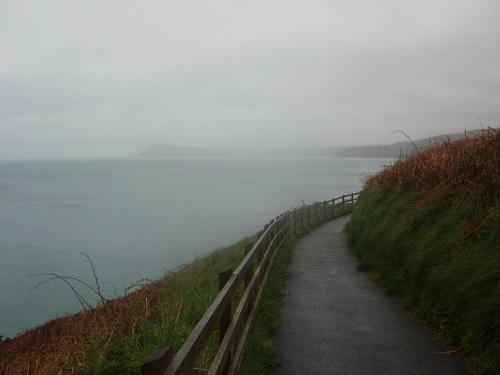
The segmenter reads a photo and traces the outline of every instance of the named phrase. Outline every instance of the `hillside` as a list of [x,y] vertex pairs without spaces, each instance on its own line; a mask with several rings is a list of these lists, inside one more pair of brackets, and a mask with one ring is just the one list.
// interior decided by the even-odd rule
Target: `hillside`
[[379,158],[396,158],[403,154],[411,154],[417,149],[421,150],[444,142],[457,140],[475,136],[481,134],[481,129],[459,133],[440,135],[423,139],[419,139],[411,141],[398,142],[393,144],[383,145],[351,146],[353,147],[340,147],[333,150],[332,156],[341,157],[356,157]]
[[359,257],[359,270],[370,270],[388,293],[401,296],[405,307],[409,308],[418,318],[428,323],[437,336],[448,344],[451,352],[459,354],[483,374],[500,374],[500,187],[500,129],[486,129],[478,136],[451,142],[447,141],[398,160],[379,173],[368,178],[348,226],[349,241],[354,253]]
[[[243,258],[245,245],[256,239],[249,237],[229,247],[218,249],[170,272],[160,279],[146,283],[141,288],[116,299],[107,299],[99,293],[98,297],[104,301],[93,308],[88,307],[78,313],[57,318],[21,334],[14,338],[0,338],[0,374],[11,375],[31,374],[35,375],[56,374],[97,374],[110,375],[139,374],[142,361],[151,353],[161,347],[171,345],[177,351],[185,340],[218,293],[218,272],[231,266],[236,268]],[[208,346],[202,357],[213,356],[218,347],[215,343]],[[100,291],[98,279],[96,275],[95,289]],[[71,279],[62,278],[70,285]]]
[[278,147],[271,149],[238,149],[222,148],[178,146],[159,144],[154,144],[149,146],[137,156],[142,157],[158,158],[167,157],[211,157],[244,156],[258,155],[263,156],[293,156],[346,157],[381,158],[389,158],[394,159],[398,157],[402,154],[409,154],[415,151],[416,148],[420,150],[436,144],[440,144],[444,142],[457,140],[481,134],[481,130],[473,130],[459,133],[443,135],[410,141],[398,142],[393,144],[338,147]]

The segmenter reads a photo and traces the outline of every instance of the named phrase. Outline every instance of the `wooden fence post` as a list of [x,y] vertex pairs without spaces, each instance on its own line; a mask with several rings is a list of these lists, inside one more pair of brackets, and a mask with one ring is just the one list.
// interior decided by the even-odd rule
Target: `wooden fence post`
[[292,228],[291,228],[293,217],[293,215],[290,211],[287,215],[283,226],[286,228],[283,237],[287,237],[286,236],[290,231],[291,233]]
[[286,232],[287,232],[286,227],[288,223],[289,218],[289,214],[282,219],[282,221],[280,227],[281,234],[280,235],[280,243],[284,240]]
[[[220,318],[219,324],[220,330],[220,342],[221,344],[227,331],[231,323],[233,317],[232,310],[232,297],[227,306],[223,312]],[[229,266],[229,268],[223,271],[219,275],[219,292],[223,289],[227,282],[230,278],[233,272],[233,268]],[[230,365],[232,361],[233,355],[233,351],[232,348],[228,357],[225,365],[222,374],[227,374]]]
[[[222,342],[223,338],[232,319],[232,299],[228,304],[225,310],[224,310],[220,319],[220,342]],[[221,291],[224,287],[231,276],[234,268],[230,267],[225,270],[219,273],[219,291]]]
[[261,245],[257,252],[257,259],[256,257],[257,263],[257,268],[260,264],[264,253],[267,248],[268,244],[268,240],[267,236],[262,240]]
[[163,375],[173,358],[171,346],[167,346],[154,352],[147,358],[146,358],[141,366],[141,375]]
[[[250,283],[252,278],[253,270],[253,261],[247,272],[245,275],[245,289]],[[244,252],[245,256],[250,252],[253,247],[253,245],[252,243],[245,245],[245,249]]]
[[[266,269],[276,254],[280,244],[292,230],[291,224],[296,233],[307,224],[321,216],[321,208],[325,217],[330,211],[329,205],[331,201],[333,214],[342,209],[349,203],[349,195],[345,195],[328,201],[318,202],[295,209],[287,211],[265,225],[264,230],[259,231],[257,243],[245,245],[245,256],[246,262],[242,262],[235,273],[232,267],[219,274],[219,289],[227,292],[219,295],[206,312],[174,359],[171,346],[165,347],[151,354],[141,365],[141,375],[162,375],[167,371],[171,373],[189,373],[199,354],[212,333],[216,330],[219,322],[220,341],[229,346],[222,347],[222,357],[218,354],[212,366],[219,375],[224,365],[223,374],[227,374],[233,359],[237,364],[235,368],[239,367],[239,354],[243,353],[246,347],[246,338],[237,343],[235,337],[236,333],[228,331],[233,317],[233,296],[238,287],[240,281],[244,281],[246,286],[253,285],[252,280],[255,284],[251,294],[242,306],[251,306],[244,311],[238,309],[234,316],[239,318],[234,324],[239,324],[246,314],[251,326],[255,312],[256,298],[260,301],[261,287],[268,277]],[[358,193],[350,193],[350,205],[354,204],[354,197],[358,198]],[[270,252],[263,262],[263,257],[268,248]],[[258,266],[258,275],[253,274]],[[225,364],[222,358],[227,358]],[[1,367],[0,374],[3,375]],[[249,254],[253,255],[247,258]]]
[[278,237],[278,241],[277,246],[278,247],[281,242],[283,238],[283,234],[282,230],[284,227],[284,219],[281,219],[278,226],[277,231],[279,233]]

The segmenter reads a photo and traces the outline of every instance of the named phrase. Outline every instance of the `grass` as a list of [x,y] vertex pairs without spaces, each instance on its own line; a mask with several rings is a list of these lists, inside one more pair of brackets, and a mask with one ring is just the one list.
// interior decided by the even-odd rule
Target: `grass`
[[373,272],[387,292],[400,295],[405,306],[415,312],[416,316],[431,325],[438,336],[455,349],[483,374],[500,374],[500,230],[500,130],[488,129],[479,136],[455,142],[447,142],[405,157],[368,179],[348,225],[349,243],[359,259],[359,269]]
[[286,278],[286,271],[295,238],[289,238],[277,255],[264,293],[263,298],[255,324],[253,328],[249,344],[246,351],[239,374],[248,375],[265,374],[271,369],[279,367],[278,346],[273,338],[279,327],[279,303],[281,299]]
[[[141,364],[148,355],[160,348],[171,345],[174,353],[178,351],[196,324],[218,294],[218,274],[230,266],[236,268],[243,258],[245,246],[255,241],[256,237],[249,237],[227,248],[219,249],[171,272],[161,279],[147,284],[141,288],[121,298],[110,300],[92,309],[50,321],[13,339],[0,342],[0,374],[20,374],[24,373],[41,374],[139,374]],[[276,258],[241,369],[241,374],[262,374],[279,365],[276,342],[272,338],[279,325],[279,305],[289,257],[294,240],[308,232],[312,227],[307,227],[290,236]],[[218,348],[218,332],[214,332],[196,364],[193,373],[205,374]],[[315,218],[310,225],[317,226],[323,221]],[[346,213],[351,208],[346,205]],[[233,303],[238,303],[238,296]]]
[[[250,237],[230,247],[217,250],[169,273],[161,279],[148,284],[136,291],[90,310],[50,321],[17,337],[13,340],[7,340],[0,344],[0,373],[13,374],[27,373],[30,367],[33,374],[51,374],[70,373],[93,374],[139,374],[142,361],[152,352],[167,345],[172,345],[174,351],[178,350],[218,293],[218,273],[230,266],[236,267],[243,259],[244,247],[256,238]],[[213,337],[207,349],[201,356],[197,366],[203,369],[216,350],[217,338]]]

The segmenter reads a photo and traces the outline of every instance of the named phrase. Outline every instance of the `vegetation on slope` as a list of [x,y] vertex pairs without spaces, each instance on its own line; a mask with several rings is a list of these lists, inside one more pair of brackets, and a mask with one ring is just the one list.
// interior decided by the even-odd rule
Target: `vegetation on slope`
[[485,374],[500,374],[500,129],[489,129],[460,141],[443,143],[404,157],[379,173],[368,178],[348,227],[350,246],[359,258],[359,269],[372,271],[389,293],[394,293],[403,297],[404,304],[415,312],[417,316],[430,324],[438,335],[481,370]]
[[[245,246],[256,240],[251,236],[230,247],[217,250],[169,273],[162,279],[147,284],[140,289],[118,299],[106,300],[101,296],[103,303],[96,308],[50,321],[15,338],[0,342],[0,374],[63,374],[68,373],[91,374],[139,374],[141,364],[148,355],[160,348],[171,345],[175,354],[218,294],[218,274],[230,266],[236,268],[243,258]],[[272,338],[279,325],[279,304],[286,275],[286,268],[294,241],[324,221],[331,220],[334,216],[312,218],[311,227],[306,227],[290,235],[276,257],[240,371],[241,374],[263,374],[279,365],[276,344]],[[200,357],[193,373],[206,373],[217,351],[219,342],[216,331]],[[343,215],[351,210],[351,206],[346,205]]]
[[[120,298],[108,301],[94,309],[50,321],[15,338],[0,343],[0,374],[57,374],[72,373],[95,374],[139,374],[142,362],[149,354],[162,347],[172,345],[174,352],[178,350],[218,293],[218,273],[230,266],[236,267],[243,258],[245,246],[256,238],[247,238],[230,247],[217,250],[169,273],[160,280],[150,283],[138,290]],[[213,342],[201,356],[199,363],[200,368],[206,367],[206,363],[214,356],[218,346],[218,338],[214,337]]]

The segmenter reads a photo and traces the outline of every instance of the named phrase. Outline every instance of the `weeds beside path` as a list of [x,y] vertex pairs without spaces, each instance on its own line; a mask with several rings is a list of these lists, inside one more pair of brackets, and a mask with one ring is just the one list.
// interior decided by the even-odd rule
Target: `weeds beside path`
[[348,225],[350,244],[359,259],[359,268],[375,273],[386,293],[400,295],[404,305],[420,319],[430,325],[439,337],[453,347],[483,374],[500,374],[500,133],[500,129],[486,129],[480,134],[460,141],[444,143],[403,158],[367,180]]

